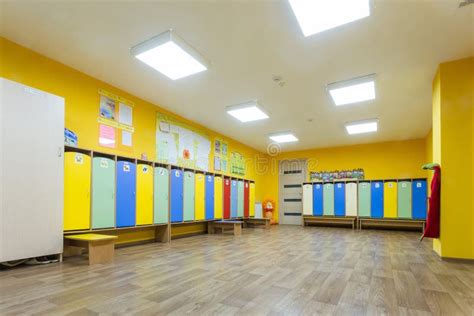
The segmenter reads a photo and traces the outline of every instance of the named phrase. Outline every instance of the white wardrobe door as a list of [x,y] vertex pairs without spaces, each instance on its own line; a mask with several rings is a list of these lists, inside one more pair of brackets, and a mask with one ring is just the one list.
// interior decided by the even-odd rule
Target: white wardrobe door
[[303,214],[306,215],[312,215],[313,213],[313,208],[312,189],[312,184],[304,184],[303,187]]
[[346,216],[357,216],[357,207],[358,209],[357,202],[357,184],[355,183],[346,183],[346,193],[345,191],[346,197]]
[[1,146],[0,150],[2,157],[0,161],[2,189],[0,204],[0,261],[6,261],[59,253],[62,251],[63,199],[63,177],[64,167],[63,163],[64,139],[64,99],[11,81],[0,78],[1,104],[1,119],[0,126]]

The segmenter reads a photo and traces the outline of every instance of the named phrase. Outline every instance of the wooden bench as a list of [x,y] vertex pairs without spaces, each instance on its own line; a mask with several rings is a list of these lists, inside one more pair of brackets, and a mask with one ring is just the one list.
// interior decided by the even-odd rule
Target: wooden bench
[[308,226],[312,224],[333,225],[346,225],[351,226],[353,230],[356,226],[357,222],[357,218],[355,217],[346,217],[326,216],[303,216],[303,224],[304,226]]
[[208,222],[208,234],[215,234],[217,229],[220,229],[222,234],[226,231],[230,231],[232,230],[234,235],[237,236],[237,235],[241,235],[243,222],[242,221],[234,220],[221,220],[217,221],[214,221]]
[[90,265],[102,263],[108,263],[113,261],[114,254],[114,250],[115,240],[119,237],[115,236],[89,233],[85,234],[69,235],[65,236],[66,241],[65,245],[66,247],[71,246],[75,247],[88,248],[89,258],[89,263]]
[[359,227],[360,231],[363,227],[374,227],[387,228],[398,229],[402,228],[407,229],[419,229],[424,232],[426,220],[397,219],[390,219],[382,218],[378,219],[370,218],[359,218]]
[[244,227],[262,226],[266,229],[268,229],[271,227],[269,218],[254,218],[250,217],[244,219]]

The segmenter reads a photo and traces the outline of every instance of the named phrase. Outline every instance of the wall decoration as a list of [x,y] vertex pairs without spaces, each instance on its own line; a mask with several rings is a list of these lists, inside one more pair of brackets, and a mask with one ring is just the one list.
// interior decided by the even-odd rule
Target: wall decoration
[[361,180],[365,179],[365,173],[363,168],[359,168],[351,170],[346,170],[338,171],[340,170],[330,171],[322,171],[310,172],[310,181],[323,181],[346,180]]
[[231,174],[236,175],[244,176],[245,174],[245,162],[244,158],[240,153],[236,152],[232,152],[231,155],[230,164],[230,170]]
[[114,127],[109,126],[101,124],[99,126],[99,144],[102,146],[110,148],[115,148],[116,146],[116,131]]

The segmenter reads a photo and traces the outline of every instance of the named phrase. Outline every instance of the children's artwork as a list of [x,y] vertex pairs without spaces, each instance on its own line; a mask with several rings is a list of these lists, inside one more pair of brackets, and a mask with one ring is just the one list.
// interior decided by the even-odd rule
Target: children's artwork
[[365,179],[365,171],[361,168],[350,170],[346,170],[338,171],[340,170],[330,171],[319,171],[310,173],[310,181],[331,181],[335,180],[348,179],[361,180]]
[[66,128],[64,130],[65,141],[65,145],[70,146],[77,147],[78,145],[78,138],[76,134],[72,131]]
[[230,168],[231,168],[230,172],[235,175],[238,175],[245,176],[245,162],[244,158],[240,153],[236,152],[232,152],[231,155],[231,164]]
[[130,126],[134,125],[132,124],[133,120],[133,112],[132,107],[127,105],[123,103],[119,103],[119,122],[126,125]]
[[228,163],[226,159],[222,159],[221,162],[221,170],[223,173],[227,173],[227,167]]
[[99,144],[104,147],[113,148],[115,148],[116,143],[115,128],[107,125],[100,124],[99,127]]
[[221,152],[222,156],[227,156],[228,151],[228,147],[227,143],[222,143],[221,146],[222,144]]
[[115,100],[103,95],[100,95],[100,117],[107,118],[105,119],[115,120]]
[[220,155],[221,151],[221,141],[217,139],[216,139],[214,143],[215,153],[215,154]]
[[214,159],[214,171],[221,171],[221,158],[217,156],[215,156]]

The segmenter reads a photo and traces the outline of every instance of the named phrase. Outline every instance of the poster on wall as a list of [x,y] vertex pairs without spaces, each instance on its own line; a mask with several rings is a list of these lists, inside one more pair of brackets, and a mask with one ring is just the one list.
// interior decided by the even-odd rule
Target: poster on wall
[[216,138],[213,143],[214,143],[214,171],[221,171],[222,173],[226,173],[228,172],[227,167],[227,162],[228,158],[227,153],[228,143],[223,140],[219,138]]
[[157,112],[156,131],[156,153],[157,161],[174,165],[206,171],[209,171],[209,160],[211,149],[211,143],[206,134],[169,116]]
[[232,152],[231,154],[230,167],[230,173],[234,175],[245,176],[245,161],[243,155],[237,152]]
[[310,172],[310,181],[323,181],[346,180],[361,180],[365,179],[365,174],[364,169],[360,168],[355,169],[338,171],[340,170],[328,171],[322,171]]
[[[122,146],[123,149],[131,148],[134,130],[133,125],[133,102],[102,89],[99,89],[100,102],[99,103],[99,116],[98,120],[99,126],[99,145],[111,148],[115,148],[117,144]],[[120,140],[117,139],[118,136]]]

